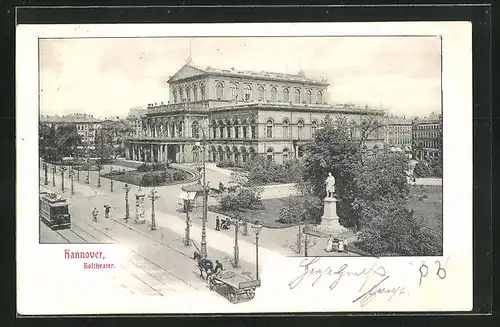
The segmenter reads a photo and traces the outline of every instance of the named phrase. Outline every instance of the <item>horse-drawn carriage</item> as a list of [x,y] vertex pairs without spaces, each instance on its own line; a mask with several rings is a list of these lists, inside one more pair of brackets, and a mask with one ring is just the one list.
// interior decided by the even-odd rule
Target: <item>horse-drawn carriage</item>
[[212,261],[206,258],[203,258],[197,251],[192,258],[198,262],[196,267],[200,272],[200,277],[203,277],[203,272],[205,272],[209,290],[217,290],[218,287],[226,290],[225,294],[232,303],[237,303],[239,296],[245,294],[250,299],[254,298],[256,289],[261,284],[260,279],[254,279],[249,276],[228,270],[223,270],[221,264],[216,261],[220,268],[214,268]]
[[226,270],[219,273],[208,278],[208,285],[210,290],[215,290],[217,286],[222,286],[227,289],[227,295],[229,300],[233,303],[237,303],[238,297],[245,294],[249,299],[253,299],[255,295],[256,288],[260,286],[260,279],[255,280],[248,276],[240,274],[236,272]]

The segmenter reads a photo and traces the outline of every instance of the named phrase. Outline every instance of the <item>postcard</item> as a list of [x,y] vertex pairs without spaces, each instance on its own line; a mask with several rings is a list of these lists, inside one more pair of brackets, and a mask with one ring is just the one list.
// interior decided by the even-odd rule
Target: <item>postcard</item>
[[330,23],[18,25],[16,30],[17,212],[16,224],[17,308],[20,315],[281,313],[285,312],[391,312],[468,311],[472,309],[472,25],[467,22],[391,22],[383,23]]

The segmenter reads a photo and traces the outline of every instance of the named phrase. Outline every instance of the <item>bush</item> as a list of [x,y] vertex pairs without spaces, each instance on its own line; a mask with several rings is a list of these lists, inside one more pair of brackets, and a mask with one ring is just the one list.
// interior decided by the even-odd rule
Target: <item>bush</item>
[[176,170],[175,170],[173,174],[173,180],[177,181],[181,181],[185,179],[186,179],[187,176],[185,172],[184,171]]
[[286,199],[282,207],[280,208],[278,222],[288,224],[297,223],[301,221],[312,223],[316,223],[320,220],[323,210],[323,206],[322,202],[319,198],[312,196],[301,196],[299,197],[291,197]]
[[262,203],[260,198],[262,191],[262,189],[255,187],[235,187],[231,190],[226,191],[220,198],[220,203],[222,210],[229,211],[241,211],[247,209],[262,209]]
[[160,171],[166,170],[169,168],[169,164],[163,163],[154,163],[152,164],[144,163],[137,167],[137,171],[139,172],[143,172]]
[[417,178],[424,178],[431,177],[435,174],[432,168],[427,161],[420,161],[415,165],[414,172],[414,176]]
[[141,184],[144,186],[155,186],[175,181],[180,181],[186,179],[186,174],[184,171],[174,170],[165,170],[163,171],[152,171],[144,173],[141,180]]
[[236,165],[233,161],[225,160],[224,160],[217,163],[216,162],[216,167],[223,168],[231,167],[235,167]]

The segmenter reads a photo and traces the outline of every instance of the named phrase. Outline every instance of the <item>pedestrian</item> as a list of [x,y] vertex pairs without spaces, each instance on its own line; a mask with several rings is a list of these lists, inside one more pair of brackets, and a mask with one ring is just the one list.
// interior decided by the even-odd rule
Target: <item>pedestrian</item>
[[93,221],[96,222],[98,221],[98,211],[94,206],[93,212],[92,210]]
[[338,247],[338,252],[343,252],[345,251],[344,244],[344,240],[339,240]]
[[325,252],[332,252],[334,251],[333,247],[333,243],[334,243],[333,237],[334,236],[330,235],[325,248]]
[[109,218],[110,208],[112,208],[108,205],[104,205],[105,211],[105,218]]
[[216,224],[215,229],[216,231],[220,231],[220,220],[218,215],[216,218]]

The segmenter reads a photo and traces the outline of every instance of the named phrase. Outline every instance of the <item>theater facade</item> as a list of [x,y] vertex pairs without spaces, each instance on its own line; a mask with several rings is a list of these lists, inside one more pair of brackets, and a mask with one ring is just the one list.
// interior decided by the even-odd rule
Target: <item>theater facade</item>
[[[314,79],[306,77],[302,71],[298,75],[274,73],[215,69],[210,67],[202,68],[192,65],[188,62],[176,73],[168,79],[170,99],[169,103],[149,104],[146,113],[142,118],[142,131],[126,141],[127,159],[150,162],[170,162],[185,163],[201,161],[203,143],[206,147],[206,159],[215,162],[226,160],[237,162],[244,161],[258,154],[280,163],[293,158],[300,158],[304,156],[304,146],[327,117],[343,116],[353,125],[352,133],[359,136],[361,130],[356,127],[369,117],[383,117],[383,111],[344,105],[331,105],[327,103],[329,83],[324,79]],[[380,128],[371,133],[365,144],[368,149],[382,148],[384,141],[384,130]]]

